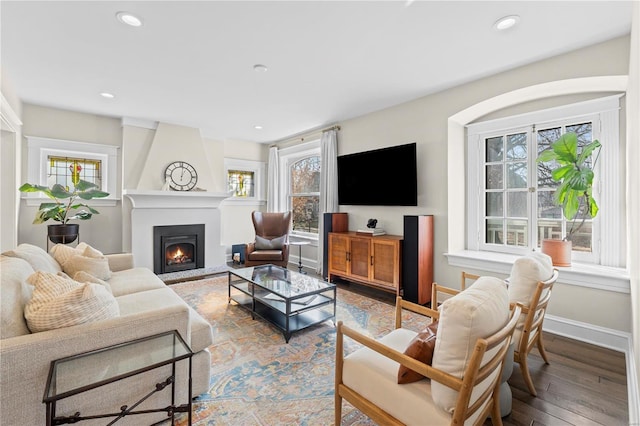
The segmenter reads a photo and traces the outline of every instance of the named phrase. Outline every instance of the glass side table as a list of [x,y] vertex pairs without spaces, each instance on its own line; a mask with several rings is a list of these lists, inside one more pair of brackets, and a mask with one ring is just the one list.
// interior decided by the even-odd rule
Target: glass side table
[[[114,417],[109,426],[128,415],[166,412],[174,425],[175,421],[175,413],[188,412],[188,425],[192,424],[192,351],[177,331],[175,330],[155,335],[52,361],[50,367],[43,400],[46,405],[46,426],[79,422],[83,420]],[[144,373],[168,364],[172,364],[171,373],[167,379],[153,386],[146,395],[141,396],[137,401],[130,405],[123,405],[120,412],[83,416],[78,412],[71,416],[56,416],[56,403],[61,400],[113,382]],[[188,360],[188,403],[175,406],[175,385],[176,363],[182,360]],[[157,392],[171,385],[171,405],[160,408],[135,412],[136,407]]]

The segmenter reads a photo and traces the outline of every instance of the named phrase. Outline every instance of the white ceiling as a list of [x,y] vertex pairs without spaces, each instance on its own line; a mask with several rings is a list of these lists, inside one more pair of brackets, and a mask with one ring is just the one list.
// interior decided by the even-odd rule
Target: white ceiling
[[[205,137],[220,140],[240,140],[270,142],[408,101],[458,84],[629,33],[631,25],[631,1],[594,1],[466,1],[158,1],[122,2],[112,1],[1,1],[1,72],[15,92],[24,102],[117,117],[129,117],[200,128]],[[491,28],[499,17],[514,14],[521,16],[520,26],[499,33]],[[139,28],[126,27],[115,19],[115,13],[124,10],[141,16],[145,24]],[[268,65],[268,72],[253,72],[254,64]],[[117,95],[112,101],[99,96],[103,90]]]

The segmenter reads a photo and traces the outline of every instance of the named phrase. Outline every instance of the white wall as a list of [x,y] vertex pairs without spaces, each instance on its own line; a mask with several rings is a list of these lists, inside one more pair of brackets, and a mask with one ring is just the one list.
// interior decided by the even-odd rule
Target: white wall
[[[264,200],[247,201],[229,200],[224,200],[221,206],[222,230],[221,237],[223,245],[227,246],[227,253],[230,257],[231,246],[235,244],[245,244],[255,239],[255,233],[251,219],[251,212],[255,210],[264,211],[266,207]],[[263,144],[258,144],[244,141],[230,140],[224,141],[224,157],[230,159],[238,159],[265,162],[268,162],[268,146]],[[265,180],[264,184],[266,185],[266,176],[264,176]]]
[[[640,214],[640,172],[637,166],[640,162],[640,101],[640,3],[635,2],[633,7],[632,26],[629,72],[629,91],[627,107],[629,117],[633,118],[628,121],[627,134],[627,143],[629,179],[627,183],[628,215],[628,224],[630,239],[628,243],[628,255],[631,280],[632,329],[633,345],[631,349],[633,357],[632,364],[628,364],[631,370],[635,369],[636,382],[629,381],[628,386],[635,393],[630,395],[630,406],[635,408],[635,413],[630,413],[630,417],[635,416],[636,421],[640,419],[640,225],[638,221]],[[635,400],[631,399],[635,394]]]

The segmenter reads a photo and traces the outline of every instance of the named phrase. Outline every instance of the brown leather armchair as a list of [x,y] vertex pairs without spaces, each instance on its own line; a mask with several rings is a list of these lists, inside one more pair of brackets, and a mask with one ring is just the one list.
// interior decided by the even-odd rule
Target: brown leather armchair
[[291,224],[291,212],[277,213],[266,213],[258,211],[252,211],[252,219],[256,235],[256,241],[247,244],[245,254],[245,266],[250,267],[265,264],[275,264],[286,268],[288,263],[289,253],[289,245],[288,236],[290,232]]

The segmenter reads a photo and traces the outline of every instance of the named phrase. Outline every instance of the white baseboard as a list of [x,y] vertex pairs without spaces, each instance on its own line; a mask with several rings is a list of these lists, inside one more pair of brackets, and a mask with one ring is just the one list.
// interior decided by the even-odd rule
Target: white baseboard
[[638,366],[635,365],[635,361],[632,337],[630,333],[620,331],[546,314],[543,329],[548,332],[621,352],[625,353],[626,365],[628,397],[629,415],[629,421],[631,426],[640,426],[640,389],[638,381]]

